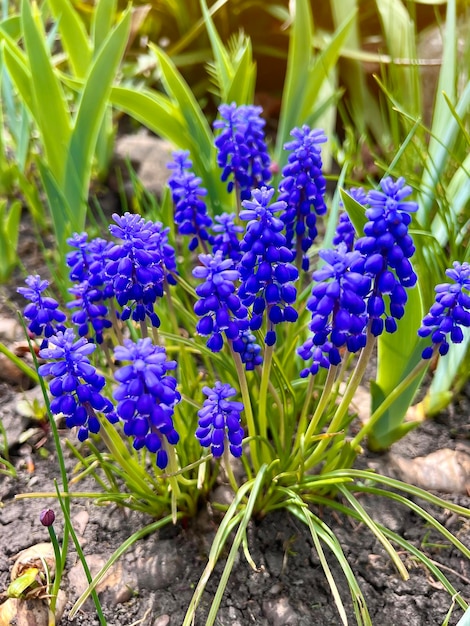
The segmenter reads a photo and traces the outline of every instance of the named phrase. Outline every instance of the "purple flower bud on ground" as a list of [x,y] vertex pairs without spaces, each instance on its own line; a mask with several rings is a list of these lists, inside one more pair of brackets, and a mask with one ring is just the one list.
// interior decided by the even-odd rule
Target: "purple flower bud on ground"
[[229,180],[228,187],[229,192],[236,188],[242,200],[249,198],[253,189],[265,186],[271,180],[270,161],[264,135],[264,128],[265,122],[261,116],[261,107],[249,105],[238,106],[234,103],[219,105],[220,119],[216,120],[213,125],[215,129],[221,129],[215,140],[215,145],[218,150],[217,162],[222,171],[221,180],[224,182]]
[[241,283],[238,293],[244,306],[253,306],[253,313],[250,323],[251,330],[257,330],[262,324],[262,317],[267,311],[267,334],[265,340],[270,346],[276,339],[274,326],[283,321],[292,322],[297,319],[297,313],[292,306],[296,298],[296,290],[293,284],[298,278],[298,271],[292,263],[295,254],[286,246],[286,238],[282,232],[284,227],[282,220],[276,217],[276,213],[285,209],[286,203],[282,201],[271,202],[275,189],[263,187],[252,191],[252,199],[243,201],[243,209],[240,213],[240,218],[248,222],[246,231],[240,246],[243,255],[239,264]]
[[30,302],[25,308],[23,312],[25,318],[29,320],[28,329],[35,335],[39,337],[43,335],[47,338],[51,337],[56,331],[63,331],[65,328],[62,322],[66,321],[66,316],[64,312],[60,310],[58,302],[54,299],[44,294],[45,290],[49,287],[49,282],[41,279],[39,275],[30,275],[24,280],[29,287],[21,287],[16,290]]
[[40,522],[43,526],[47,527],[52,526],[55,520],[55,514],[53,510],[49,508],[44,510],[40,513]]
[[316,216],[324,215],[327,209],[324,198],[326,187],[326,183],[322,171],[322,161],[320,144],[328,140],[322,130],[310,128],[305,125],[300,128],[294,128],[290,133],[295,139],[283,145],[285,150],[291,151],[287,164],[282,171],[283,177],[279,185],[279,195],[278,200],[286,202],[286,208],[281,217],[285,225],[287,246],[297,254],[297,250],[303,255],[302,266],[304,270],[308,270],[309,262],[306,254],[317,235]]
[[189,245],[189,250],[195,250],[200,242],[207,241],[209,237],[207,229],[211,227],[212,221],[207,212],[207,207],[203,199],[207,194],[207,190],[201,186],[201,179],[191,171],[192,163],[189,158],[189,151],[175,151],[173,155],[173,162],[166,166],[173,171],[168,182],[175,208],[175,222],[178,226],[179,233],[183,235],[193,235]]
[[228,384],[217,381],[213,388],[203,387],[203,392],[207,397],[198,413],[198,428],[195,434],[203,447],[210,447],[213,457],[221,457],[228,442],[230,453],[235,457],[240,457],[242,453],[242,442],[244,434],[240,415],[244,408],[243,403],[227,399],[237,394],[236,390]]
[[445,355],[449,349],[449,341],[453,343],[462,343],[464,336],[462,328],[470,328],[470,264],[466,262],[462,263],[454,262],[452,269],[446,270],[446,275],[455,283],[442,283],[435,287],[436,294],[435,301],[429,312],[423,319],[418,335],[422,337],[431,337],[432,345],[424,349],[422,355],[425,360],[433,355],[433,349],[437,347],[441,355]]
[[97,433],[101,427],[96,412],[105,414],[109,421],[116,422],[112,404],[101,392],[105,385],[104,375],[99,375],[87,356],[95,350],[96,345],[87,341],[83,336],[77,340],[73,329],[67,329],[63,332],[59,331],[49,338],[49,346],[40,350],[39,356],[49,362],[39,366],[38,371],[41,376],[50,376],[49,387],[53,398],[50,405],[52,414],[64,414],[67,427],[78,427],[78,437],[81,442],[88,437],[89,432]]
[[119,384],[113,395],[117,402],[116,413],[124,423],[124,433],[133,438],[133,448],[138,449],[145,447],[151,452],[156,454],[156,464],[161,470],[167,466],[168,458],[166,443],[174,445],[178,442],[179,436],[174,427],[173,421],[174,407],[182,400],[177,388],[177,380],[172,376],[168,375],[168,371],[176,369],[176,361],[167,361],[165,348],[153,345],[149,337],[137,341],[125,340],[124,346],[117,346],[114,351],[116,360],[127,363],[115,371],[115,379]]

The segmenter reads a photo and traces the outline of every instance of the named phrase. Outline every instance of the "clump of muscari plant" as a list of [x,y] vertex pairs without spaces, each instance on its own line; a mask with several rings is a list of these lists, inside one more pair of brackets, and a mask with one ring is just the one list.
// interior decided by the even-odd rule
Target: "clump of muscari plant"
[[[88,441],[89,456],[77,452],[86,473],[94,473],[108,500],[161,517],[170,512],[173,520],[194,514],[223,468],[236,494],[214,543],[217,554],[226,539],[226,527],[239,525],[233,548],[240,546],[249,517],[284,507],[308,526],[344,623],[345,615],[321,543],[331,548],[346,574],[358,623],[371,624],[363,598],[334,532],[315,514],[315,506],[326,504],[365,522],[375,532],[404,578],[408,573],[389,539],[421,558],[453,596],[457,591],[434,564],[405,540],[373,522],[353,493],[385,491],[365,485],[372,480],[434,502],[443,502],[414,487],[352,468],[365,437],[386,407],[387,400],[351,439],[349,405],[363,376],[378,336],[396,331],[404,315],[410,289],[417,289],[417,275],[411,261],[415,249],[409,227],[418,208],[404,179],[383,178],[375,190],[351,189],[350,194],[363,213],[363,231],[359,233],[346,212],[341,213],[332,249],[322,249],[317,239],[317,222],[327,211],[321,156],[324,133],[306,126],[292,130],[293,140],[285,145],[289,155],[278,185],[273,182],[259,107],[222,105],[216,128],[217,161],[234,203],[215,216],[205,202],[207,192],[192,167],[189,152],[175,152],[169,181],[177,234],[172,241],[169,226],[134,214],[114,215],[107,239],[89,239],[85,232],[68,239],[72,301],[66,307],[75,310],[67,321],[56,300],[44,294],[49,284],[37,276],[27,277],[28,288],[19,290],[30,302],[24,311],[30,330],[41,342],[39,374],[48,378],[52,413],[64,416],[67,427],[76,428],[79,441]],[[436,286],[437,299],[418,332],[429,339],[422,361],[403,384],[403,388],[424,370],[430,356],[447,352],[448,342],[462,341],[462,327],[470,326],[470,265],[456,262],[447,275],[455,283]],[[212,561],[202,577],[184,623],[189,625],[213,565]],[[469,557],[470,552],[434,519],[432,523]],[[237,484],[232,459],[241,461],[242,484]],[[101,437],[109,453],[97,453],[94,440]],[[219,605],[216,601],[206,622],[212,625]],[[193,262],[192,276],[179,271]],[[466,515],[469,511],[446,503],[447,507]],[[104,478],[93,469],[98,462],[104,470]]]

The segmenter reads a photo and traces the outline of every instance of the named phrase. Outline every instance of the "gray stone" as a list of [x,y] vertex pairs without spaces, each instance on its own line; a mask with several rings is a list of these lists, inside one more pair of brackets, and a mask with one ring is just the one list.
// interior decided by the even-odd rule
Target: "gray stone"
[[290,605],[288,599],[285,597],[274,600],[267,600],[263,602],[263,611],[272,626],[297,626],[299,621],[299,617]]

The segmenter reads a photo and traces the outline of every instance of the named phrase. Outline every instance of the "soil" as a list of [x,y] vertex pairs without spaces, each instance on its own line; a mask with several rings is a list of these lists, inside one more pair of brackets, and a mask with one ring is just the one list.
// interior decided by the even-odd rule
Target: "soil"
[[[260,520],[253,519],[248,526],[248,547],[256,568],[255,572],[240,552],[226,588],[216,622],[220,626],[281,626],[336,626],[341,622],[327,582],[307,529],[299,521],[280,511]],[[196,585],[205,566],[219,520],[208,503],[195,519],[163,529],[136,542],[121,558],[99,594],[108,626],[181,626]],[[51,436],[31,419],[18,414],[18,402],[23,396],[24,379],[20,376],[9,376],[4,361],[0,368],[0,417],[7,432],[10,459],[17,469],[17,478],[0,474],[0,593],[8,587],[14,557],[23,549],[49,540],[48,531],[39,522],[39,512],[50,506],[56,510],[55,534],[62,537],[63,521],[54,498],[17,498],[18,494],[54,491],[54,481],[59,475],[57,457]],[[411,576],[406,583],[400,578],[381,546],[366,527],[325,509],[314,510],[336,533],[366,599],[373,624],[377,626],[431,626],[443,624],[450,612],[449,626],[456,625],[463,613],[444,589],[417,560],[403,553],[402,558]],[[440,450],[467,451],[470,447],[470,385],[467,385],[445,412],[409,434],[386,455],[378,456],[366,451],[357,464],[386,473],[394,473],[394,456],[413,458]],[[434,532],[411,510],[388,500],[370,496],[361,496],[361,502],[375,520],[385,525],[417,546],[432,560],[442,565],[444,573],[466,601],[470,602],[470,562],[444,539]],[[74,499],[71,504],[71,518],[92,571],[96,571],[129,536],[151,522],[151,518],[111,506],[97,506],[85,499]],[[62,585],[67,599],[60,625],[70,624],[68,615],[84,584],[81,566],[71,546]],[[17,301],[13,288],[17,275],[0,295],[0,340],[12,347],[16,338],[13,331],[14,314],[9,303]],[[470,546],[470,521],[445,509],[423,506],[465,545]],[[226,552],[209,581],[195,620],[196,626],[204,624],[222,574]],[[346,607],[349,623],[356,624],[346,580],[333,556],[326,551],[328,561]],[[88,601],[72,623],[90,626],[99,623],[93,603]],[[470,498],[464,493],[438,493],[441,497],[470,508]],[[73,436],[63,431],[61,435],[68,471],[72,475],[75,462],[65,445],[65,438]],[[25,445],[21,440],[21,434],[31,428],[37,429]],[[29,255],[38,255],[31,267],[38,268],[40,251],[28,247]],[[80,490],[95,489],[94,483],[80,483]],[[35,389],[25,393],[35,395]]]

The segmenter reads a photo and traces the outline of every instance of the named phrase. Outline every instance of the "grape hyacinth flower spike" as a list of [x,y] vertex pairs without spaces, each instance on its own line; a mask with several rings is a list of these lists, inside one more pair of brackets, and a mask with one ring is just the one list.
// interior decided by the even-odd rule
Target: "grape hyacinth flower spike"
[[[357,240],[355,247],[366,258],[364,268],[365,272],[373,278],[372,292],[368,300],[368,314],[371,320],[371,331],[374,336],[380,335],[384,329],[388,332],[394,332],[397,327],[397,322],[404,314],[404,306],[407,300],[406,289],[414,286],[417,279],[410,260],[415,250],[412,238],[408,231],[412,213],[418,211],[418,203],[404,199],[412,193],[411,187],[405,184],[403,177],[394,181],[390,176],[381,181],[379,190],[370,190],[367,197],[368,206],[364,212],[369,221],[364,226],[364,236]],[[383,295],[388,295],[390,300],[389,315],[387,313]]]
[[40,275],[30,275],[25,280],[27,287],[21,287],[16,290],[25,298],[30,301],[23,311],[24,317],[29,321],[28,328],[30,332],[39,337],[43,336],[49,338],[58,331],[66,330],[63,323],[66,319],[65,313],[59,309],[59,303],[53,298],[44,294],[45,290],[49,287],[49,281],[41,279]]
[[247,328],[247,309],[243,306],[235,292],[234,282],[239,279],[239,271],[233,268],[234,264],[231,259],[224,259],[221,249],[213,255],[199,254],[200,265],[193,269],[193,276],[204,280],[204,282],[196,287],[196,294],[201,298],[194,304],[194,311],[201,318],[196,325],[197,332],[204,336],[210,336],[207,345],[213,352],[219,352],[223,346],[223,333],[232,341],[238,338],[240,332]]
[[316,218],[326,213],[327,209],[324,198],[326,190],[326,182],[322,172],[322,161],[320,144],[325,143],[327,139],[323,131],[318,129],[311,129],[305,125],[300,128],[295,128],[290,132],[294,139],[284,145],[284,149],[292,152],[288,158],[288,162],[282,171],[283,177],[279,185],[279,193],[278,200],[287,202],[286,210],[281,216],[286,228],[286,234],[287,246],[295,252],[298,261],[304,271],[308,271],[309,263],[307,253],[317,235]]
[[313,333],[297,351],[302,360],[310,361],[310,365],[301,371],[301,377],[306,377],[310,374],[315,375],[320,367],[328,368],[332,365],[337,366],[341,361],[340,349],[345,347],[351,352],[357,352],[366,345],[367,337],[365,330],[368,320],[366,313],[366,299],[371,289],[371,278],[363,274],[364,260],[358,251],[349,252],[345,243],[340,243],[336,250],[322,250],[319,254],[325,263],[323,267],[313,273],[313,278],[316,282],[312,288],[311,295],[307,303],[307,309],[313,314],[309,328]]
[[95,366],[90,363],[88,355],[95,350],[96,345],[87,341],[83,336],[77,340],[73,329],[67,329],[63,332],[59,331],[49,338],[49,347],[40,350],[39,356],[51,362],[40,365],[38,371],[41,376],[51,376],[49,383],[49,388],[53,398],[50,405],[51,411],[54,415],[63,414],[68,428],[78,427],[78,440],[83,441],[88,437],[89,432],[96,433],[100,431],[100,424],[96,412],[103,413],[111,423],[115,423],[117,419],[111,401],[100,393],[105,385],[105,377],[97,373]]
[[258,106],[248,105],[237,106],[233,103],[219,105],[220,118],[214,122],[213,127],[221,130],[215,140],[215,145],[218,150],[217,162],[222,171],[221,179],[224,183],[229,179],[228,188],[229,193],[235,188],[241,200],[249,199],[252,189],[264,186],[271,180],[270,161],[264,134],[265,122],[261,116],[262,108]]
[[155,300],[164,295],[165,267],[165,260],[162,255],[161,242],[162,233],[160,224],[145,220],[138,215],[127,213],[122,216],[113,214],[114,224],[110,225],[109,230],[114,237],[119,240],[108,252],[109,260],[106,266],[106,273],[110,277],[118,304],[122,307],[121,319],[125,320],[131,317],[135,321],[143,322],[147,316],[154,327],[159,327],[160,320],[154,309]]
[[228,442],[230,453],[235,457],[240,457],[242,453],[242,443],[244,432],[240,422],[240,414],[244,407],[243,403],[227,399],[237,394],[236,390],[228,384],[217,381],[214,388],[203,387],[202,391],[207,397],[198,413],[199,421],[199,426],[196,432],[196,436],[203,447],[210,447],[213,456],[219,459],[223,454]]
[[149,451],[156,454],[156,465],[163,470],[168,464],[167,444],[175,445],[180,438],[174,427],[173,421],[174,407],[182,399],[176,388],[177,380],[166,373],[177,368],[176,361],[167,361],[164,347],[153,345],[149,337],[136,341],[125,340],[124,345],[115,347],[115,357],[117,361],[123,361],[128,363],[116,370],[114,375],[119,384],[113,395],[117,402],[116,413],[124,423],[124,433],[133,438],[133,447],[138,450],[145,446]]
[[267,312],[267,332],[264,340],[268,346],[272,346],[276,340],[275,325],[285,321],[290,322],[296,321],[298,314],[292,305],[296,298],[296,288],[292,283],[298,279],[298,271],[292,263],[295,254],[286,246],[286,239],[282,232],[284,224],[275,214],[285,209],[287,203],[280,201],[270,204],[275,189],[263,187],[252,191],[252,200],[245,200],[242,204],[244,208],[240,213],[240,218],[248,222],[246,231],[240,247],[243,255],[239,265],[241,283],[238,293],[243,304],[248,307],[252,305],[252,316],[250,322],[250,330],[257,330],[262,326],[264,312]]
[[207,194],[207,190],[201,186],[201,178],[197,177],[191,170],[192,162],[189,158],[189,151],[174,151],[173,156],[173,162],[166,166],[173,171],[168,182],[175,208],[175,220],[180,234],[193,236],[188,246],[190,251],[196,250],[200,242],[205,252],[207,252],[206,243],[209,237],[208,230],[212,224],[212,220],[207,211],[207,207],[203,199]]
[[435,302],[431,307],[429,312],[422,321],[422,325],[418,331],[418,335],[422,337],[431,336],[432,346],[427,347],[423,350],[422,357],[426,359],[430,358],[436,348],[442,356],[449,351],[449,341],[453,343],[461,343],[464,337],[462,328],[470,328],[470,265],[467,261],[463,263],[453,262],[453,269],[447,269],[446,274],[454,283],[442,283],[435,287],[436,294]]

